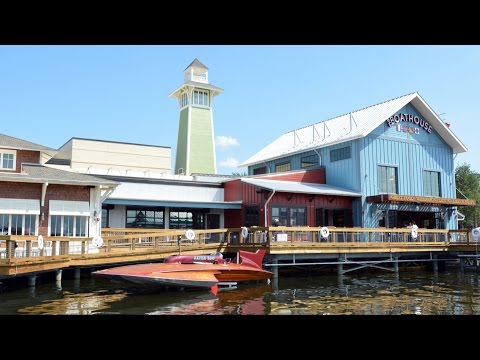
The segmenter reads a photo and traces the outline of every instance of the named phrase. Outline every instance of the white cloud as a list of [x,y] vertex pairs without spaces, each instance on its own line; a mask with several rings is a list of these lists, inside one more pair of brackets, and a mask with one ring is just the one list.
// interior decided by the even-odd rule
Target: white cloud
[[223,167],[236,168],[237,168],[240,162],[236,159],[232,157],[230,157],[224,160],[220,161],[219,165]]
[[228,148],[232,146],[238,146],[240,145],[238,141],[234,138],[229,136],[217,136],[215,141],[215,145],[218,147],[224,148]]

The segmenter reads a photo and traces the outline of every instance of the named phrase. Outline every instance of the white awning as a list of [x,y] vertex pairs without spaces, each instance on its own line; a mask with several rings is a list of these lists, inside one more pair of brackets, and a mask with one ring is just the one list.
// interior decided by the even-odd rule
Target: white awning
[[20,199],[0,198],[0,214],[19,214],[40,215],[40,200],[24,199]]
[[49,200],[49,215],[61,215],[82,216],[90,216],[90,211],[89,202],[81,201],[71,201]]
[[361,197],[362,193],[351,191],[351,190],[324,184],[310,183],[295,182],[276,180],[268,180],[248,178],[241,178],[241,181],[258,187],[279,192],[302,193],[321,195],[350,196],[351,197]]

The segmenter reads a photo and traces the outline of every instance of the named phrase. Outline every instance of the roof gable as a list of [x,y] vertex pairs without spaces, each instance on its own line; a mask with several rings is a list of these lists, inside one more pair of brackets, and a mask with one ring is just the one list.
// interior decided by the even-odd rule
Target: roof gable
[[0,134],[0,148],[9,148],[19,150],[23,150],[38,151],[45,152],[51,155],[53,155],[57,150],[41,145],[21,139],[3,134]]
[[252,165],[306,151],[313,149],[325,147],[365,137],[377,128],[391,116],[410,103],[422,114],[424,118],[452,149],[454,153],[466,152],[466,148],[421,97],[417,92],[415,92],[368,107],[283,134],[270,144],[239,165],[241,167]]

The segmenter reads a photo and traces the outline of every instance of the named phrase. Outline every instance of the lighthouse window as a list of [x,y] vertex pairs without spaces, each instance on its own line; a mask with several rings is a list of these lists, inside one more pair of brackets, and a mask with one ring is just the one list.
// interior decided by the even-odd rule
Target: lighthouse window
[[188,105],[188,93],[187,95],[186,93],[182,95],[181,107],[184,107]]
[[198,90],[194,90],[193,95],[193,103],[194,105],[207,106],[208,108],[209,104],[209,95],[208,91]]

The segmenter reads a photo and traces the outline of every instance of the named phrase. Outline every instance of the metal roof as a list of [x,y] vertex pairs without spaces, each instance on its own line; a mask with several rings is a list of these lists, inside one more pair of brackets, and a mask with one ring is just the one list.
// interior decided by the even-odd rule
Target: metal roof
[[204,69],[208,70],[208,68],[196,58],[195,58],[190,65],[186,67],[184,71],[191,67],[203,68]]
[[303,193],[323,195],[348,196],[355,197],[360,197],[363,195],[359,192],[355,192],[348,189],[333,186],[324,184],[295,182],[275,180],[267,180],[248,178],[241,178],[241,181],[258,187],[276,191],[277,192]]
[[98,186],[102,185],[111,186],[115,186],[120,184],[116,182],[89,175],[76,173],[52,168],[34,164],[22,164],[22,173],[4,172],[0,172],[0,181],[24,182],[35,183],[40,183],[47,182],[53,184],[77,185],[90,186]]
[[[168,96],[171,97],[175,97],[177,92],[181,90],[183,88],[187,86],[192,86],[196,88],[203,89],[211,90],[219,94],[225,91],[221,88],[211,84],[192,81],[188,80],[190,81],[187,81],[175,90]],[[213,94],[216,95],[218,94]]]
[[8,148],[22,150],[40,151],[45,152],[51,155],[55,154],[58,150],[37,144],[21,139],[10,136],[4,134],[0,134],[0,148]]
[[305,127],[284,134],[242,163],[238,167],[243,167],[299,153],[365,137],[379,126],[387,119],[405,106],[410,103],[422,114],[432,127],[452,148],[454,153],[464,152],[468,150],[422,98],[415,92],[346,114]]

